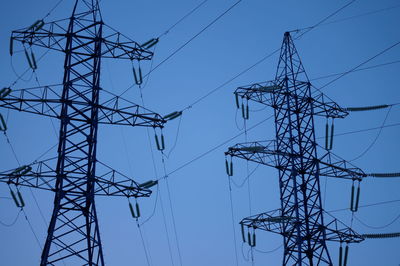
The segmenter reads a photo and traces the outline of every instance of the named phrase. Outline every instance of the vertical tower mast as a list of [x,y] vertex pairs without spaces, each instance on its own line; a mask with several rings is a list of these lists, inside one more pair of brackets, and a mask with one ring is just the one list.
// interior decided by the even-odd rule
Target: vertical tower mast
[[[237,106],[239,106],[239,96],[247,101],[252,100],[274,108],[276,140],[270,141],[262,141],[238,144],[229,148],[226,154],[276,168],[279,174],[279,188],[281,205],[279,209],[244,218],[241,222],[243,240],[245,240],[244,227],[249,229],[248,236],[249,246],[255,246],[255,240],[254,230],[259,229],[280,234],[284,237],[284,248],[283,265],[333,265],[327,247],[326,241],[333,241],[351,243],[359,243],[364,238],[334,218],[330,216],[328,221],[324,220],[324,211],[322,206],[319,180],[320,176],[338,177],[359,180],[366,176],[361,170],[354,167],[348,168],[349,164],[344,160],[333,158],[329,152],[320,159],[317,155],[317,145],[315,137],[314,116],[324,116],[332,118],[344,118],[349,114],[333,102],[325,101],[325,95],[312,93],[310,83],[289,32],[285,32],[282,45],[275,80],[260,84],[256,83],[245,87],[239,87],[235,92],[237,99]],[[250,236],[250,228],[253,228],[253,241]],[[248,114],[243,116],[248,119]],[[231,169],[228,174],[233,174]],[[244,115],[244,105],[242,105]]]
[[[100,70],[102,39],[102,21],[97,1],[76,1],[66,35],[65,57],[61,112],[60,117],[61,124],[59,136],[58,157],[56,171],[57,177],[53,212],[49,226],[48,232],[41,259],[41,265],[52,264],[60,258],[57,253],[57,247],[62,249],[67,248],[74,251],[67,255],[85,258],[89,265],[104,265],[103,255],[95,205],[94,192],[94,184],[96,168],[96,153],[98,122],[98,111],[100,84]],[[87,102],[89,106],[83,108],[74,106],[73,101]]]
[[[61,86],[56,85],[23,89],[16,92],[8,88],[7,95],[0,97],[0,107],[47,116],[60,119],[59,141],[57,153],[57,157],[23,166],[13,170],[0,173],[0,181],[17,186],[24,186],[48,190],[55,192],[54,205],[47,236],[41,257],[41,265],[57,265],[64,261],[69,265],[104,265],[104,261],[95,204],[95,195],[134,197],[148,197],[151,193],[147,186],[141,186],[133,180],[99,162],[96,156],[98,124],[107,124],[162,128],[165,122],[161,116],[127,100],[119,96],[111,96],[99,93],[105,89],[100,87],[101,58],[139,60],[150,60],[154,54],[148,50],[150,42],[144,47],[104,24],[101,17],[98,0],[76,0],[70,18],[46,23],[41,19],[31,26],[12,33],[10,52],[12,56],[12,43],[16,41],[28,46],[33,59],[33,46],[41,47],[61,52],[65,55],[63,80]],[[100,170],[108,168],[105,173],[96,174],[96,164]],[[29,53],[25,50],[28,59]]]
[[319,178],[319,166],[316,148],[314,125],[314,108],[311,100],[311,85],[308,79],[289,33],[285,33],[276,75],[275,82],[281,89],[282,93],[272,95],[272,101],[274,105],[277,150],[282,151],[284,155],[277,155],[278,161],[281,207],[283,217],[294,217],[304,223],[297,223],[293,231],[284,236],[285,247],[284,258],[284,265],[300,265],[304,255],[308,258],[309,265],[313,265],[313,256],[319,258],[317,265],[321,262],[332,264],[325,242],[325,230],[321,230],[319,225],[323,225]]

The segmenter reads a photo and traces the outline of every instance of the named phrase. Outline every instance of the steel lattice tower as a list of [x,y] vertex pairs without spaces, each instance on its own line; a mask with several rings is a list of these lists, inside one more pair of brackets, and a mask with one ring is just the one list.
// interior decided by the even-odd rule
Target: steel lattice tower
[[[0,181],[19,186],[26,186],[49,190],[55,193],[54,206],[41,259],[41,265],[57,265],[64,261],[69,265],[104,265],[104,261],[94,195],[137,197],[149,197],[151,191],[132,180],[98,162],[96,154],[98,129],[98,124],[113,124],[135,126],[162,127],[165,121],[161,116],[145,109],[120,97],[101,93],[100,81],[101,59],[106,58],[114,58],[136,60],[148,60],[152,58],[152,53],[130,39],[108,27],[103,22],[97,0],[77,0],[74,5],[71,18],[48,23],[41,20],[30,27],[12,32],[11,42],[19,41],[31,50],[36,46],[59,51],[65,54],[63,80],[61,86],[47,86],[15,91],[0,100],[1,107],[58,118],[60,122],[58,153],[58,157],[17,168],[0,174]],[[103,173],[98,174],[99,166],[103,169]]]
[[[277,168],[279,175],[279,188],[281,205],[279,209],[246,218],[241,221],[243,238],[245,240],[244,227],[259,229],[281,234],[284,240],[284,248],[283,265],[308,265],[333,264],[327,248],[326,240],[350,243],[363,241],[362,237],[323,211],[321,200],[320,185],[319,180],[321,176],[339,177],[359,180],[366,175],[360,169],[351,166],[345,161],[334,156],[329,152],[320,159],[317,155],[317,143],[315,138],[314,119],[316,115],[332,118],[344,118],[348,113],[333,102],[326,101],[324,95],[314,93],[293,42],[290,33],[286,32],[282,44],[275,80],[265,83],[238,88],[235,92],[236,96],[248,100],[252,100],[270,106],[274,109],[276,140],[264,142],[257,142],[238,144],[230,148],[226,154]],[[249,233],[249,242],[252,241]]]

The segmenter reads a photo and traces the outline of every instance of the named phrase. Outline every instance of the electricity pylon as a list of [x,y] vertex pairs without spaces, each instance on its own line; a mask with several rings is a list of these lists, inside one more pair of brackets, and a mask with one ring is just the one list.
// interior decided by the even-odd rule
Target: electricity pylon
[[[12,43],[18,41],[29,48],[25,50],[30,66],[36,69],[36,62],[32,50],[34,46],[41,47],[65,53],[63,82],[60,86],[46,86],[9,92],[0,101],[0,107],[52,117],[60,120],[58,154],[56,158],[42,161],[20,167],[11,171],[1,173],[0,181],[11,184],[49,190],[55,192],[54,207],[41,257],[41,265],[57,265],[63,262],[69,265],[104,265],[104,261],[94,195],[137,197],[147,197],[152,193],[146,186],[142,186],[112,169],[108,169],[103,173],[97,174],[96,168],[105,168],[103,164],[98,164],[96,153],[97,147],[98,124],[111,124],[162,128],[165,121],[161,116],[143,108],[120,97],[107,97],[100,85],[101,60],[105,58],[137,60],[148,60],[152,58],[153,53],[122,34],[106,26],[103,22],[99,7],[99,0],[76,0],[71,17],[66,19],[48,23],[40,20],[28,28],[12,31],[10,53],[13,49]],[[100,102],[102,96],[108,99]]]
[[[320,187],[320,177],[324,176],[345,178],[359,181],[366,176],[364,172],[329,152],[320,159],[317,155],[317,143],[315,137],[314,116],[324,116],[331,119],[347,117],[348,113],[321,93],[312,91],[311,84],[304,69],[289,32],[285,32],[282,45],[275,80],[238,88],[235,92],[238,108],[240,96],[244,101],[251,100],[272,107],[274,111],[276,140],[238,144],[229,148],[226,154],[276,168],[279,173],[279,184],[281,205],[279,209],[245,218],[241,221],[243,241],[246,241],[244,229],[248,228],[248,240],[250,245],[255,245],[255,234],[251,240],[250,229],[259,229],[281,234],[284,239],[283,265],[308,265],[333,264],[327,248],[326,241],[337,241],[341,243],[359,243],[364,238],[325,212],[322,205]],[[244,106],[242,102],[243,116],[248,119]],[[228,170],[228,174],[233,172]]]

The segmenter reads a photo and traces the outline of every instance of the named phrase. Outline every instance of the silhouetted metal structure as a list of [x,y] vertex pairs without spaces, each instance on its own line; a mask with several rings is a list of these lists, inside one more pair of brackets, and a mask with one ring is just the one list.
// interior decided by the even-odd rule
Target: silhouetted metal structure
[[97,146],[98,124],[106,124],[153,127],[163,127],[164,119],[159,115],[112,94],[105,94],[100,86],[101,59],[105,58],[137,60],[150,60],[153,54],[134,41],[117,32],[103,23],[99,7],[99,1],[91,0],[77,0],[74,5],[71,18],[48,23],[40,20],[28,28],[12,31],[11,44],[17,41],[23,44],[30,64],[34,70],[37,64],[31,48],[35,46],[55,50],[65,54],[63,81],[61,85],[39,87],[12,91],[9,95],[0,99],[0,107],[57,118],[60,120],[59,140],[57,157],[17,168],[0,174],[0,181],[19,186],[25,186],[53,191],[55,193],[53,213],[49,224],[48,233],[41,256],[41,265],[58,265],[63,261],[68,265],[104,265],[104,260],[95,203],[95,195],[138,197],[149,197],[151,190],[141,187],[138,183],[97,161],[96,152]]
[[[273,107],[275,119],[276,140],[238,144],[229,148],[226,154],[276,168],[279,173],[279,184],[281,205],[279,209],[245,218],[241,221],[243,240],[246,241],[246,235],[243,229],[248,228],[248,241],[252,247],[255,243],[255,236],[251,239],[250,229],[259,229],[280,234],[284,237],[284,248],[283,265],[316,265],[325,264],[332,265],[332,261],[327,248],[326,241],[335,241],[349,243],[362,241],[363,237],[334,218],[324,212],[321,200],[320,185],[320,177],[324,176],[345,178],[359,181],[367,175],[361,170],[329,152],[320,158],[317,155],[317,143],[315,137],[314,116],[324,116],[332,119],[345,117],[349,114],[321,93],[313,91],[290,34],[285,32],[275,79],[275,80],[263,83],[238,88],[235,93],[238,100],[240,96],[244,102],[250,100]],[[243,113],[245,109],[242,103]]]

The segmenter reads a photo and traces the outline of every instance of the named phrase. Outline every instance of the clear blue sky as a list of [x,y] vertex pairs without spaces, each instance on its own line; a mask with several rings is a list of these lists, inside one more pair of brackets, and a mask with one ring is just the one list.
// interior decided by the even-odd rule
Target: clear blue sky
[[[143,91],[146,107],[163,115],[185,108],[196,100],[279,47],[285,31],[311,26],[344,5],[347,1],[243,1],[231,11],[152,73]],[[212,265],[235,265],[235,256],[227,176],[224,167],[224,152],[228,147],[246,140],[244,134],[169,176],[171,198],[183,264],[189,266]],[[400,40],[400,0],[359,0],[326,22],[336,22],[316,28],[297,41],[296,45],[310,79],[348,70]],[[273,79],[278,59],[276,54],[184,112],[177,137],[179,119],[168,123],[164,131],[168,153],[177,139],[176,145],[166,162],[167,173],[172,171],[197,156],[239,133],[243,121],[235,106],[233,92],[237,86]],[[141,1],[103,0],[101,6],[104,22],[141,43],[162,33],[198,4],[200,0]],[[99,126],[98,159],[141,182],[161,177],[164,172],[160,154],[155,152],[156,174],[153,167],[146,129],[111,126]],[[111,265],[147,265],[138,229],[130,215],[126,199],[98,197],[96,201],[106,264]],[[362,106],[400,102],[399,83],[399,63],[350,74],[322,90],[343,107]],[[276,169],[259,166],[250,179],[250,189],[246,184],[241,188],[233,187],[232,193],[239,265],[251,265],[246,259],[249,248],[241,243],[238,223],[243,217],[279,208],[278,178]],[[58,121],[10,110],[7,133],[21,164],[29,164],[58,141],[52,124],[58,132]],[[37,1],[15,0],[2,3],[0,11],[0,58],[1,86],[7,86],[16,79],[8,52],[9,37],[12,30],[28,26],[46,14],[57,1],[43,0]],[[159,63],[235,2],[221,0],[208,2],[161,38],[155,50],[154,65]],[[41,251],[24,217],[20,216],[13,227],[0,226],[0,249],[1,265],[35,265],[39,263]],[[155,214],[143,227],[146,245],[152,265],[172,265],[160,201],[155,192],[151,198],[140,200],[143,219],[150,216],[155,205]],[[384,128],[372,149],[353,163],[367,172],[399,172],[400,126]],[[399,239],[371,240],[350,247],[349,265],[396,265],[400,264]],[[54,195],[49,192],[21,188],[27,205],[25,211],[42,246],[44,242]],[[130,62],[103,60],[101,87],[119,94],[133,83],[133,77]],[[366,179],[362,184],[360,205],[399,199],[400,180],[382,180]],[[349,161],[364,152],[378,134],[378,130],[340,136],[334,139],[334,152]],[[322,194],[326,210],[348,208],[351,185],[349,181],[322,178],[321,183],[326,192]],[[380,126],[389,109],[376,111],[353,114],[335,123],[336,134]],[[378,227],[388,224],[400,214],[400,202],[359,209],[356,217],[367,225]],[[40,61],[37,73],[41,84],[61,83],[63,61],[59,54],[51,52]],[[159,189],[164,209],[174,265],[179,265],[177,247],[165,181],[161,181]],[[18,164],[4,136],[0,133],[0,170],[16,168]],[[270,120],[248,132],[248,141],[274,139],[274,122]],[[266,232],[258,232],[257,249],[263,251],[275,249],[282,244],[282,237]],[[281,248],[272,253],[254,252],[255,265],[281,265],[282,252]],[[9,223],[16,217],[18,210],[10,199],[0,198],[0,222]],[[273,114],[272,110],[251,102],[249,127]],[[361,233],[400,232],[399,219],[384,229],[371,229],[354,219],[353,229]],[[400,45],[365,65],[370,66],[400,60]],[[251,172],[257,165],[236,159],[234,181],[240,183],[246,178],[247,166]],[[74,0],[65,0],[45,21],[69,17]],[[20,53],[11,58],[16,73],[22,73],[28,67],[24,55]],[[400,106],[394,106],[390,112],[385,124],[399,123]],[[348,210],[331,213],[347,224],[351,225],[351,214]],[[134,87],[124,97],[141,104],[138,87]],[[14,88],[31,87],[37,85],[32,77],[29,81],[19,81]],[[316,136],[323,136],[325,119],[317,119]],[[337,264],[338,244],[328,244],[333,261]],[[0,184],[0,197],[9,197],[7,184]],[[311,81],[319,88],[333,78]],[[41,216],[32,193],[37,200],[46,221]],[[150,62],[144,62],[143,67],[145,73],[150,67]],[[55,157],[57,151],[53,150],[44,157]],[[38,58],[45,50],[35,49]],[[2,109],[0,114],[7,115],[7,110]],[[155,145],[150,131],[153,150]],[[30,73],[23,78],[30,79]]]

